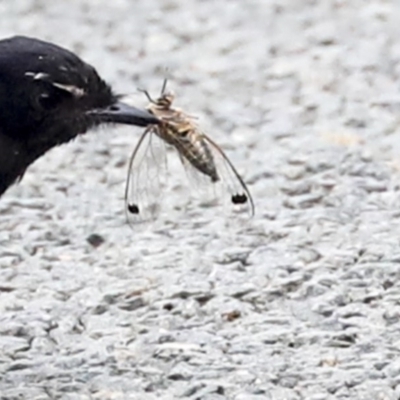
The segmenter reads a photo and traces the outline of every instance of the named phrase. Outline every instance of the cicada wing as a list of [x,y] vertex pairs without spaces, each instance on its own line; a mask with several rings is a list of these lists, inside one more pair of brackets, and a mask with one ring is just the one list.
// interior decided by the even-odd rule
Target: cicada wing
[[217,196],[216,192],[216,188],[212,181],[210,177],[205,174],[197,169],[185,156],[178,151],[179,157],[185,171],[186,176],[190,186],[192,192],[194,192],[196,197],[200,198],[206,201],[206,203],[210,202],[210,203],[214,202]]
[[254,215],[255,211],[254,201],[247,186],[228,157],[218,145],[214,141],[204,134],[203,135],[203,139],[210,145],[210,149],[212,152],[219,179],[216,183],[220,185],[225,193],[223,196],[229,197],[225,200],[230,203],[235,210],[245,212],[252,216]]
[[128,222],[131,224],[148,222],[156,219],[160,212],[161,206],[161,193],[167,180],[167,172],[168,168],[167,164],[166,147],[164,142],[156,135],[157,126],[153,126],[145,130],[133,152],[129,162],[125,194],[125,205]]
[[253,216],[255,209],[253,199],[247,186],[228,157],[216,143],[205,134],[200,134],[199,138],[205,142],[209,149],[212,155],[210,162],[213,162],[218,176],[218,180],[214,180],[209,176],[197,169],[184,155],[179,152],[180,158],[191,186],[199,197],[203,200],[202,206],[214,206],[216,202],[229,207],[235,211],[244,212]]

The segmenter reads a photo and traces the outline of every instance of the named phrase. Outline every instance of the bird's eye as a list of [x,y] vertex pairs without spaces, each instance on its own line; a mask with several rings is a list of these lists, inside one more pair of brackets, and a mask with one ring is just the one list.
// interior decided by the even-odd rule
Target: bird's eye
[[52,87],[48,90],[42,91],[38,95],[36,101],[38,107],[46,111],[52,110],[58,107],[66,98],[71,96],[63,91]]
[[42,93],[44,94],[40,94],[37,100],[40,107],[46,110],[48,110],[54,108],[52,98],[46,93]]

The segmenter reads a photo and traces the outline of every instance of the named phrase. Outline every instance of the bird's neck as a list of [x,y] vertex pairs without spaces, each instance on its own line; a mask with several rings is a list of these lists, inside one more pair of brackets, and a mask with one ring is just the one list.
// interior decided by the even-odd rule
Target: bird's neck
[[28,165],[26,157],[26,152],[21,143],[5,135],[0,134],[0,147],[2,156],[0,159],[0,196],[4,193],[7,188],[18,179],[22,177]]

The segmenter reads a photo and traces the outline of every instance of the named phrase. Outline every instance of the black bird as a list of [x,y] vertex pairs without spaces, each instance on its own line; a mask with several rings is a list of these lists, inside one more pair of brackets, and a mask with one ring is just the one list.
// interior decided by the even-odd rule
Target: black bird
[[107,83],[101,78],[93,67],[83,61],[73,53],[54,44],[27,37],[17,36],[0,41],[0,197],[14,181],[21,179],[28,166],[54,146],[67,142],[90,129],[105,123],[116,123],[136,125],[142,127],[159,122],[155,117],[146,111],[135,108],[123,102],[123,97],[115,94]]

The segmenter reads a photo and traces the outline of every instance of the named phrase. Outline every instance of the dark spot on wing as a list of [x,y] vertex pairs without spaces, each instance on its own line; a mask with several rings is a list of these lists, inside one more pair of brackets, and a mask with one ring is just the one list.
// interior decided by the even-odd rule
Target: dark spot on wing
[[235,194],[237,195],[233,195],[231,198],[233,204],[243,204],[247,202],[248,198],[246,194]]
[[127,208],[130,213],[133,214],[139,214],[139,207],[135,204],[128,204]]

